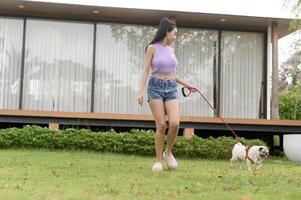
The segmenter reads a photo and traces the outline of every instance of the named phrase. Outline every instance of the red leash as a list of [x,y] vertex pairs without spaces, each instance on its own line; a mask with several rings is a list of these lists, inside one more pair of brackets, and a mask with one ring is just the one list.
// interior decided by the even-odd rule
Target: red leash
[[[243,143],[236,133],[234,131],[225,121],[218,113],[217,111],[209,102],[201,92],[199,89],[195,88],[196,90],[202,97],[207,103],[214,111],[217,116],[222,120],[227,127],[233,134],[238,142],[241,142],[243,145]],[[187,87],[183,87],[182,89],[182,93],[184,97],[188,97],[191,93],[191,89]],[[185,92],[185,90],[187,90],[190,92]]]

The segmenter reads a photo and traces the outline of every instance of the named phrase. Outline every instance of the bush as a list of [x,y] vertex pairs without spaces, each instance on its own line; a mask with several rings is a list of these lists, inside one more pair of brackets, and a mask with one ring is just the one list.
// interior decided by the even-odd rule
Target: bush
[[[154,131],[146,131],[134,129],[129,132],[117,133],[113,130],[105,132],[95,132],[85,129],[78,130],[76,129],[56,130],[34,126],[26,126],[23,128],[12,128],[0,130],[0,148],[36,148],[59,149],[84,150],[129,154],[144,155],[155,155],[154,135]],[[230,137],[209,138],[205,139],[195,136],[191,138],[177,137],[177,141],[174,147],[174,154],[177,156],[189,158],[194,158],[229,159],[231,156],[231,152],[236,140]],[[247,145],[265,145],[263,141],[257,140],[242,140]]]
[[286,119],[297,120],[301,120],[301,94],[297,92],[291,91],[284,91],[279,93],[279,115],[280,119]]

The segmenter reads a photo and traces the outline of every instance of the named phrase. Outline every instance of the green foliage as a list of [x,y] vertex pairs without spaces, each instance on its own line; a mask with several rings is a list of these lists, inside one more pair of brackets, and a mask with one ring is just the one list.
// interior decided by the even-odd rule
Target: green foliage
[[301,92],[301,50],[300,52],[301,44],[301,39],[299,39],[294,45],[295,52],[284,62],[281,65],[279,71],[279,89],[283,91],[287,90],[292,91]]
[[301,8],[301,0],[283,0],[283,7],[287,10],[291,12],[295,17],[295,19],[291,20],[290,25],[290,29],[292,30],[296,30],[301,28],[301,22],[300,18]]
[[[129,132],[117,133],[113,130],[105,132],[95,132],[85,129],[78,130],[76,129],[56,130],[34,126],[25,126],[23,129],[15,128],[4,129],[0,130],[0,148],[36,148],[59,149],[85,150],[116,153],[142,155],[155,155],[154,132],[152,131],[146,131],[134,129]],[[233,146],[236,142],[234,138],[226,137],[212,138],[204,139],[196,136],[191,138],[178,137],[174,149],[174,154],[177,156],[191,158],[202,158],[219,159],[230,158]],[[264,144],[262,141],[258,140],[243,141],[248,145],[260,145]]]
[[301,95],[299,92],[289,91],[283,91],[279,93],[279,111],[280,119],[286,119],[297,120],[301,120]]

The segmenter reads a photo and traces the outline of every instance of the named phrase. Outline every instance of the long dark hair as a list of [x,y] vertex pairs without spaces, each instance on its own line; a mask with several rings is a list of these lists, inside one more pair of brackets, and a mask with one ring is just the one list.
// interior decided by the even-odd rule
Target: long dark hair
[[158,29],[154,37],[148,45],[146,46],[145,51],[146,51],[148,46],[151,44],[153,44],[162,40],[165,36],[167,32],[171,32],[175,27],[176,29],[176,26],[174,22],[170,20],[166,17],[165,17],[161,19],[160,22]]

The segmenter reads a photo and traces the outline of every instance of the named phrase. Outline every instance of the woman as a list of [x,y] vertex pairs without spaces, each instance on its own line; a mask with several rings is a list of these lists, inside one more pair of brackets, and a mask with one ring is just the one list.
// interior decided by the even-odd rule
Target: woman
[[[159,27],[152,41],[147,45],[143,71],[141,75],[138,96],[138,102],[141,106],[144,102],[145,86],[149,75],[149,71],[151,71],[151,76],[148,83],[147,93],[148,97],[148,102],[156,124],[155,144],[156,154],[156,160],[151,170],[160,172],[163,171],[161,160],[161,156],[167,163],[168,169],[175,169],[177,166],[177,162],[172,153],[172,150],[178,133],[180,117],[179,116],[179,106],[177,84],[178,83],[188,88],[194,93],[197,89],[176,75],[175,72],[177,61],[174,53],[174,49],[170,46],[175,42],[176,38],[177,29],[174,23],[167,18],[162,18],[160,22]],[[167,127],[166,116],[167,114],[168,122],[167,146],[165,151],[163,153],[164,137]]]

